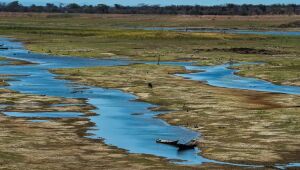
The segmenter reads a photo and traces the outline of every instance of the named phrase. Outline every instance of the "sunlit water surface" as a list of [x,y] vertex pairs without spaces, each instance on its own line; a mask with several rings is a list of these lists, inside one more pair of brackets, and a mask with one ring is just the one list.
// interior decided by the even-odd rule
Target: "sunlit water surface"
[[[206,159],[202,157],[198,149],[183,151],[179,151],[174,147],[156,143],[155,140],[159,138],[175,140],[178,139],[183,143],[200,136],[198,133],[182,127],[176,126],[172,126],[161,120],[154,117],[161,112],[154,112],[148,109],[155,106],[148,103],[136,101],[137,97],[131,94],[116,90],[81,85],[65,80],[55,79],[56,75],[52,74],[47,70],[58,68],[71,68],[97,66],[104,66],[127,65],[132,62],[125,60],[109,60],[86,58],[54,56],[32,53],[24,49],[21,43],[12,41],[8,39],[0,39],[0,44],[4,44],[10,50],[0,50],[1,56],[29,61],[37,64],[22,66],[6,65],[0,67],[0,74],[13,74],[14,81],[9,81],[10,86],[7,88],[25,93],[72,98],[86,98],[88,102],[97,108],[93,111],[98,115],[87,117],[96,125],[88,131],[89,138],[102,138],[106,144],[113,145],[126,150],[131,153],[135,153],[150,154],[167,158],[177,163],[186,164],[201,164],[207,162],[240,166],[247,166],[249,165],[234,164]],[[209,84],[216,86],[234,88],[246,89],[294,94],[299,94],[299,87],[294,87],[276,86],[276,88],[266,88],[271,85],[267,82],[259,80],[240,77],[234,75],[235,70],[227,69],[228,65],[205,67],[192,66],[191,63],[185,63],[165,62],[164,64],[185,66],[188,70],[204,70],[205,72],[194,73],[190,74],[177,74],[180,76],[199,81],[205,81]],[[80,117],[85,116],[81,113],[71,112],[38,112],[32,113],[6,112],[6,116],[17,117],[45,119],[46,120],[31,120],[35,123],[44,122],[52,118],[59,118]],[[286,165],[277,165],[281,168],[298,166],[300,164],[294,163]],[[250,166],[255,167],[258,165],[251,165]]]
[[274,31],[259,30],[231,29],[226,29],[208,28],[192,28],[174,27],[132,27],[129,29],[139,29],[153,31],[166,31],[185,32],[196,32],[213,33],[217,33],[236,34],[243,34],[262,35],[281,36],[300,36],[300,31],[280,31],[272,30]]

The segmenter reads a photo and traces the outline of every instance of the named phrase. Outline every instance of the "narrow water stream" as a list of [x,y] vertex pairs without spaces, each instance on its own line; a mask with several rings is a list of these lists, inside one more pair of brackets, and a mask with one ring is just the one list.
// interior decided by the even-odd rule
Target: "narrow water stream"
[[[162,144],[157,144],[156,139],[161,138],[174,140],[179,138],[183,143],[195,138],[200,137],[198,133],[182,127],[172,126],[161,120],[154,117],[161,112],[154,112],[148,109],[155,106],[148,103],[136,101],[137,97],[133,95],[117,90],[78,85],[67,80],[55,79],[56,75],[52,74],[47,70],[58,68],[73,68],[93,66],[103,66],[126,65],[132,63],[125,60],[101,60],[88,58],[84,58],[53,56],[31,53],[24,49],[21,43],[11,41],[8,39],[0,39],[0,44],[3,44],[10,49],[0,51],[0,56],[6,56],[12,58],[33,62],[38,64],[21,66],[8,65],[0,67],[0,74],[26,75],[24,76],[13,76],[14,81],[9,81],[10,86],[7,88],[24,93],[71,98],[86,98],[89,104],[91,104],[97,108],[93,111],[99,115],[89,117],[91,122],[95,123],[95,127],[88,132],[92,134],[89,138],[103,138],[106,144],[113,145],[126,150],[131,153],[135,153],[150,154],[167,158],[176,162],[180,162],[186,164],[200,164],[204,162],[214,162],[200,156],[198,149],[180,152],[174,147]],[[83,116],[78,113],[54,112],[27,113],[7,112],[5,115],[15,117],[24,117],[29,118],[31,117],[48,118],[72,117]]]
[[[270,82],[254,78],[241,77],[235,74],[239,70],[230,69],[230,67],[237,66],[241,65],[241,63],[237,64],[227,64],[212,66],[185,66],[186,70],[199,71],[199,72],[188,74],[176,74],[179,76],[189,79],[197,81],[203,81],[210,85],[218,87],[232,88],[235,89],[252,90],[266,92],[280,93],[289,94],[300,95],[300,86],[295,86],[277,85]],[[256,64],[254,63],[242,63],[243,65],[248,64]]]
[[[32,53],[24,49],[21,43],[12,41],[9,39],[0,39],[0,43],[9,48],[8,50],[0,50],[0,56],[4,56],[8,57],[38,63],[33,65],[19,66],[8,65],[4,66],[0,66],[0,74],[4,74],[23,75],[24,76],[13,76],[14,81],[9,81],[10,86],[7,88],[24,93],[71,98],[86,98],[88,103],[96,107],[94,111],[97,115],[88,117],[96,125],[87,132],[92,135],[86,137],[93,138],[103,138],[105,143],[111,145],[128,150],[129,153],[133,153],[150,154],[167,158],[177,163],[186,164],[201,164],[207,162],[240,166],[249,166],[247,165],[234,164],[210,160],[202,157],[198,149],[183,151],[179,151],[174,147],[156,143],[155,140],[159,138],[170,139],[178,139],[183,143],[192,139],[200,137],[198,133],[182,127],[176,126],[172,126],[161,120],[154,117],[161,112],[154,112],[148,109],[155,106],[148,103],[136,101],[137,97],[133,95],[117,90],[80,85],[67,80],[60,80],[55,78],[56,76],[48,71],[49,69],[62,68],[71,68],[95,66],[104,66],[127,65],[132,62],[125,60],[106,60],[85,58],[54,56]],[[6,115],[11,117],[42,118],[52,119],[52,118],[85,116],[80,113],[54,112],[25,113],[11,112],[7,112]],[[214,79],[219,79],[219,83],[226,80],[226,76],[221,78],[217,75],[211,77],[206,75],[200,75],[201,79],[196,78],[196,74],[178,75],[185,77],[203,81],[205,80],[212,84]],[[163,64],[182,65],[189,69],[195,70],[196,69],[203,70],[204,68],[200,67],[195,68],[189,63],[165,63]],[[289,94],[299,94],[299,89],[288,89]],[[228,68],[222,65],[220,72],[215,72],[216,75],[224,72]],[[229,75],[229,82],[232,81],[232,70],[224,73]],[[283,167],[299,165],[297,164],[289,164],[287,165],[279,165]],[[33,120],[33,122],[39,122],[42,120]],[[212,73],[207,70],[207,73],[203,72],[205,74]],[[251,167],[256,167],[256,165],[251,165]],[[245,79],[240,76],[239,79]],[[281,85],[276,88],[280,89]],[[232,88],[240,88],[238,87],[229,87]],[[194,75],[191,77],[187,76]]]
[[300,31],[279,31],[275,30],[271,31],[261,30],[257,30],[237,29],[228,29],[208,28],[196,28],[198,27],[193,28],[187,27],[188,28],[182,27],[131,27],[127,29],[136,29],[154,31],[166,31],[185,32],[196,32],[213,33],[217,33],[236,34],[243,34],[262,35],[282,36],[300,36]]

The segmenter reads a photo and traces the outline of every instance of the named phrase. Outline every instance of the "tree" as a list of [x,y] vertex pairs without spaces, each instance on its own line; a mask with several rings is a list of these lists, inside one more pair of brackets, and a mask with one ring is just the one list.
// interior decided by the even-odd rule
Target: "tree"
[[110,7],[104,4],[99,4],[95,7],[96,9],[96,13],[108,13],[109,11],[109,9]]
[[22,6],[18,1],[15,1],[8,3],[6,7],[7,10],[11,12],[17,12],[21,11],[22,7]]
[[82,10],[81,6],[75,3],[70,3],[72,4],[68,4],[66,7],[68,12],[75,13],[81,12],[81,8]]
[[55,5],[51,3],[47,3],[45,7],[45,11],[48,12],[59,12],[58,7]]
[[74,13],[106,13],[141,14],[172,14],[201,15],[277,15],[281,14],[292,15],[300,15],[300,5],[294,4],[286,5],[282,4],[266,5],[253,5],[249,4],[239,5],[233,4],[210,6],[201,6],[197,5],[193,6],[189,5],[176,5],[164,6],[154,5],[140,4],[137,6],[123,6],[119,4],[115,4],[113,7],[103,4],[99,4],[95,6],[91,5],[81,5],[74,3],[69,4],[65,6],[62,2],[59,6],[57,6],[51,3],[47,3],[45,6],[41,6],[33,5],[29,7],[28,6],[24,6],[17,1],[13,1],[7,4],[0,2],[0,11],[13,12],[59,12],[63,13],[67,12]]

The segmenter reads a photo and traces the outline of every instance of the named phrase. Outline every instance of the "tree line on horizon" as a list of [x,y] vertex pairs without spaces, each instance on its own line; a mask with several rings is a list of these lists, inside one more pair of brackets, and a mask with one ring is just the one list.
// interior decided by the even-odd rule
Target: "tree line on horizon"
[[262,5],[243,4],[243,5],[230,4],[222,5],[209,6],[191,5],[175,5],[165,6],[153,5],[141,4],[137,6],[125,6],[118,4],[113,5],[115,6],[109,6],[104,4],[92,5],[81,5],[74,3],[72,3],[65,5],[64,4],[56,5],[52,3],[48,3],[43,6],[39,5],[35,5],[25,6],[17,1],[15,1],[8,3],[0,3],[0,12],[36,12],[59,13],[76,13],[117,14],[168,14],[203,15],[300,15],[300,4],[284,4]]

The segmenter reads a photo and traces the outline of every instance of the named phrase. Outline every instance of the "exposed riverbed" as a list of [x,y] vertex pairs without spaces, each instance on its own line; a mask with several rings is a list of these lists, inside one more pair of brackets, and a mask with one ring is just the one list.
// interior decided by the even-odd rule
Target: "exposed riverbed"
[[[96,138],[103,138],[106,144],[110,144],[129,151],[131,153],[138,153],[151,154],[181,161],[185,164],[200,164],[204,162],[209,162],[222,163],[200,157],[198,149],[182,152],[178,152],[177,148],[170,146],[155,143],[156,138],[175,139],[179,139],[183,143],[199,136],[199,134],[188,129],[175,126],[171,126],[159,119],[153,118],[160,112],[154,112],[148,109],[155,106],[148,103],[140,102],[136,101],[137,97],[133,95],[117,90],[106,89],[79,85],[66,80],[61,80],[55,79],[56,75],[52,74],[47,70],[58,68],[68,68],[98,66],[104,66],[127,65],[132,62],[124,60],[104,60],[69,57],[60,57],[30,53],[23,49],[22,43],[12,42],[6,39],[0,40],[10,49],[1,51],[1,55],[29,61],[38,64],[23,66],[4,66],[0,67],[0,74],[28,75],[13,77],[16,81],[9,81],[10,89],[26,93],[73,98],[86,98],[89,103],[97,108],[93,111],[99,115],[89,117],[92,123],[96,123],[94,127],[88,131],[91,135],[87,137]],[[229,82],[235,79],[233,76],[234,71],[229,69],[224,64],[219,71],[213,74],[225,73],[219,76],[208,76],[207,81],[203,74],[211,73],[208,68],[206,72],[189,74],[187,75],[201,74],[201,79],[194,79],[197,80],[206,81],[210,84],[212,80],[219,79],[219,84],[229,76]],[[26,114],[9,112],[5,114],[15,117],[47,117],[45,115],[50,113],[28,113]],[[190,63],[179,63],[188,69],[195,70],[205,70],[204,68],[191,66]],[[297,89],[291,89],[288,94],[298,94]],[[56,113],[58,117],[66,117],[65,113],[60,114]],[[75,113],[69,113],[74,117],[83,115]],[[237,76],[242,82],[244,78]],[[251,81],[257,81],[257,79],[251,79]],[[174,65],[175,63],[164,63]],[[278,86],[279,89],[285,86]],[[260,91],[267,91],[267,88]],[[249,82],[244,82],[244,84],[249,84]],[[238,87],[229,87],[232,88],[240,88]],[[254,86],[252,90],[256,90]]]
[[[14,81],[9,81],[10,86],[8,88],[24,93],[71,98],[86,98],[89,104],[91,104],[97,108],[93,111],[98,115],[89,117],[96,126],[89,130],[90,138],[103,138],[105,143],[127,150],[131,153],[151,154],[179,161],[183,161],[187,164],[200,164],[204,162],[213,162],[198,155],[198,149],[178,152],[177,148],[170,146],[156,143],[156,138],[175,139],[179,139],[183,143],[195,138],[200,137],[198,133],[185,128],[169,125],[165,122],[159,119],[153,118],[161,112],[154,112],[148,109],[155,106],[147,103],[136,101],[137,97],[118,90],[90,87],[75,84],[69,81],[56,79],[56,75],[49,72],[49,69],[62,68],[70,68],[94,66],[103,66],[126,65],[132,62],[124,60],[100,60],[87,58],[65,57],[61,57],[30,53],[24,49],[21,43],[9,41],[8,39],[1,39],[1,43],[10,49],[0,51],[0,55],[32,62],[38,64],[23,66],[4,66],[0,67],[0,74],[27,75],[25,76],[13,76]],[[51,113],[46,112],[32,113],[10,113],[5,114],[15,117],[30,117],[51,118],[70,117],[70,115],[76,117],[81,115],[74,113]]]

